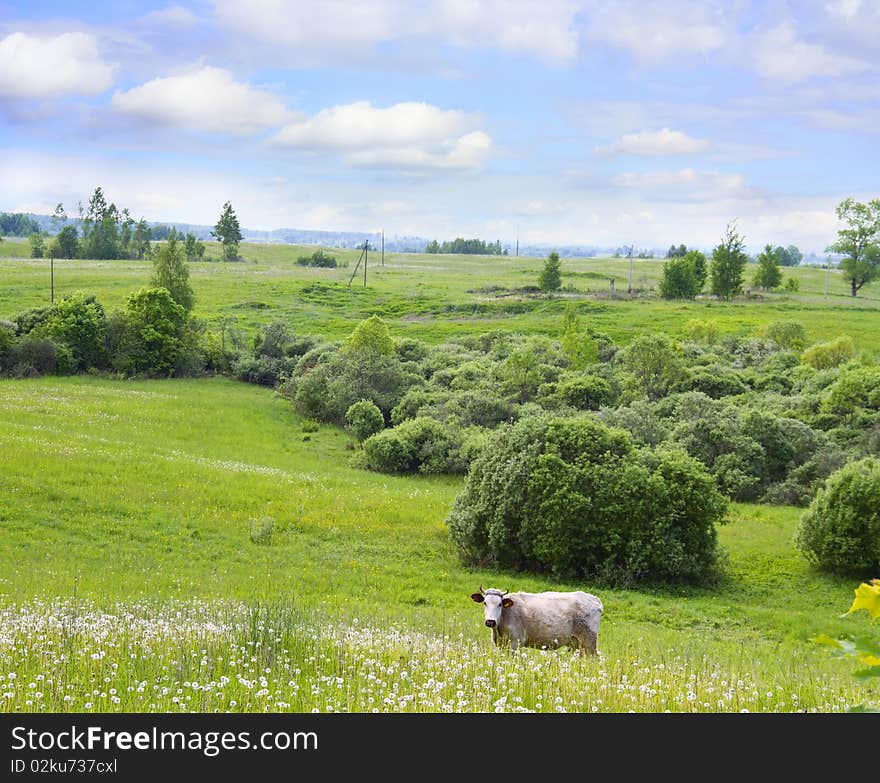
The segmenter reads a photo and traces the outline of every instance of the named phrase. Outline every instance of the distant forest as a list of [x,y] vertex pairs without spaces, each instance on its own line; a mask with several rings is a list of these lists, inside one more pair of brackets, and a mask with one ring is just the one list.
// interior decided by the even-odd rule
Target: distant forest
[[12,214],[8,213],[0,213],[0,236],[12,236],[25,237],[35,233],[40,233],[42,229],[39,223],[30,216],[19,213]]
[[495,244],[479,239],[466,239],[458,237],[453,240],[440,243],[436,240],[432,240],[425,248],[425,253],[438,254],[464,254],[487,255],[508,255],[508,250],[502,248],[500,241],[496,240]]

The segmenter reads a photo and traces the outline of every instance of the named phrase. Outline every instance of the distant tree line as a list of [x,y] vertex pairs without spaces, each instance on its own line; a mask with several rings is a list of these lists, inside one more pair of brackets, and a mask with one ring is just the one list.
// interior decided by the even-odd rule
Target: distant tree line
[[[710,260],[699,250],[689,249],[683,244],[670,246],[658,288],[662,297],[670,299],[692,299],[702,292],[707,282],[713,295],[727,300],[744,292],[746,264],[751,260],[745,251],[744,238],[739,234],[733,221],[727,228],[721,242],[714,248]],[[787,248],[768,244],[756,259],[757,269],[751,281],[753,287],[769,291],[782,285],[783,276],[780,267],[799,265],[803,255],[796,246],[791,245]],[[787,290],[797,290],[797,278],[788,278],[786,285]]]
[[33,233],[39,233],[41,230],[40,224],[30,216],[19,213],[5,213],[0,213],[0,236],[9,236],[26,237]]
[[495,255],[499,256],[508,255],[508,251],[502,248],[500,241],[489,243],[480,239],[465,239],[458,236],[455,240],[438,243],[437,239],[429,242],[425,249],[425,253],[436,254],[454,254]]
[[[127,208],[118,208],[116,204],[108,201],[101,187],[97,187],[85,207],[78,205],[78,221],[70,221],[63,204],[58,203],[51,218],[54,237],[45,232],[37,221],[25,215],[0,213],[0,234],[28,236],[31,250],[31,257],[40,258],[50,255],[56,258],[78,258],[104,260],[150,258],[154,253],[151,241],[179,241],[187,262],[205,260],[206,245],[194,234],[188,231],[184,236],[176,228],[161,224],[150,227],[144,218],[135,221]],[[230,202],[226,202],[217,223],[211,233],[222,246],[224,261],[240,260],[238,249],[242,236],[238,219]]]

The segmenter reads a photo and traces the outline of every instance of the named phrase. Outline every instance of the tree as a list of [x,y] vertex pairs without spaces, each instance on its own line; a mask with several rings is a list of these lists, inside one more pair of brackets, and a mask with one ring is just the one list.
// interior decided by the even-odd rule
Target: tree
[[661,296],[668,299],[683,298],[693,298],[701,292],[706,280],[706,257],[699,251],[694,250],[681,253],[677,252],[685,246],[680,246],[664,265],[662,276],[659,286]]
[[161,288],[143,288],[128,297],[125,310],[125,334],[122,347],[113,359],[118,369],[131,374],[162,375],[172,375],[184,348],[183,340],[187,317],[185,309],[174,301],[167,289]]
[[447,519],[452,540],[464,562],[551,572],[563,577],[585,576],[623,582],[644,578],[696,582],[712,573],[718,554],[715,525],[724,522],[727,504],[704,467],[679,451],[636,449],[626,431],[604,426],[591,417],[529,416],[496,431],[471,465],[470,471]]
[[73,226],[68,225],[63,227],[55,237],[54,244],[58,256],[64,258],[71,259],[77,256],[79,248],[78,234],[77,229]]
[[787,247],[777,246],[775,250],[780,266],[798,266],[803,258],[802,252],[795,245],[790,245]]
[[880,199],[874,199],[866,204],[858,202],[851,198],[846,198],[835,208],[838,219],[847,223],[847,227],[838,230],[838,240],[827,249],[845,255],[839,264],[851,286],[851,294],[854,298],[860,289],[880,275]]
[[103,366],[105,354],[106,315],[103,307],[94,296],[79,291],[61,299],[55,307],[46,325],[47,334],[54,342],[64,344],[71,352],[73,365],[71,369],[76,372]]
[[187,261],[199,261],[203,259],[205,252],[205,244],[197,238],[192,232],[188,232],[185,237],[185,250]]
[[779,286],[782,279],[782,274],[779,265],[779,248],[775,249],[772,245],[767,244],[762,252],[758,257],[758,267],[753,278],[753,285],[766,290],[770,290]]
[[681,257],[685,256],[688,252],[685,244],[683,243],[677,246],[671,245],[666,255],[667,258],[674,258]]
[[705,263],[703,267],[703,281],[696,272],[693,262],[686,257],[671,256],[668,261],[664,264],[659,289],[661,296],[668,299],[693,299],[700,291],[705,277]]
[[360,322],[345,341],[342,349],[343,353],[370,353],[378,355],[392,355],[394,351],[394,342],[386,324],[382,319],[375,315],[370,318]]
[[682,375],[682,358],[680,349],[667,335],[659,333],[638,336],[622,351],[622,363],[629,376],[630,385],[646,395],[649,400],[656,400],[668,395]]
[[29,242],[31,250],[31,258],[43,258],[45,249],[44,236],[40,233],[32,233],[29,238]]
[[97,187],[89,201],[89,205],[82,217],[80,250],[82,257],[96,259],[113,259],[121,257],[124,253],[119,236],[119,226],[120,214],[115,204],[108,204],[101,187]]
[[186,261],[185,253],[176,231],[172,231],[170,237],[157,253],[153,263],[154,270],[150,285],[156,288],[164,288],[168,290],[174,301],[182,307],[187,312],[191,311],[194,304],[194,295],[189,280],[189,271]]
[[146,220],[142,219],[136,223],[131,242],[131,257],[138,259],[142,259],[151,255],[151,248],[150,244],[151,232]]
[[744,239],[736,230],[735,220],[727,226],[721,242],[713,251],[711,267],[710,268],[711,290],[714,295],[727,299],[731,298],[742,291],[743,276],[748,257],[744,251]]
[[693,277],[697,284],[698,292],[702,291],[707,279],[708,273],[706,256],[701,252],[697,250],[692,250],[685,253],[681,256],[691,267]]
[[542,291],[549,294],[560,289],[561,285],[561,262],[558,253],[552,251],[545,261],[542,271],[539,277],[539,285]]
[[56,234],[60,231],[61,227],[68,219],[67,215],[62,203],[59,202],[54,209],[52,217],[52,225]]
[[385,424],[384,417],[381,410],[369,399],[361,399],[350,406],[346,412],[345,419],[356,439],[361,443],[384,428]]
[[573,302],[568,302],[564,313],[562,345],[564,352],[571,363],[573,369],[582,370],[598,360],[598,348],[594,338],[582,330],[576,306]]
[[839,573],[876,573],[880,565],[880,459],[869,457],[861,460],[849,463],[829,477],[800,522],[796,542],[805,557],[821,569]]
[[230,202],[228,200],[224,205],[221,215],[211,234],[223,244],[224,260],[233,261],[238,260],[238,250],[239,244],[243,237],[241,233],[238,219]]

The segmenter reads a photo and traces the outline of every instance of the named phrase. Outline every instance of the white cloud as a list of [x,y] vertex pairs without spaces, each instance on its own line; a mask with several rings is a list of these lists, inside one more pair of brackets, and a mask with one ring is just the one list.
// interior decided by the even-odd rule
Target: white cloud
[[386,108],[378,108],[365,101],[329,108],[305,120],[287,125],[271,140],[274,145],[316,152],[340,152],[350,165],[365,167],[384,167],[406,169],[470,169],[479,167],[485,162],[491,149],[491,139],[485,132],[473,129],[474,119],[463,112],[443,109],[424,103],[410,102],[399,103]]
[[186,28],[191,27],[198,22],[198,18],[190,9],[177,5],[173,5],[165,8],[152,11],[147,14],[141,19],[148,24],[178,28]]
[[841,17],[846,20],[849,21],[856,17],[862,8],[863,4],[862,0],[836,0],[833,2],[829,2],[826,7],[829,13]]
[[442,0],[436,10],[436,17],[428,15],[432,28],[452,44],[474,47],[492,46],[509,51],[521,51],[551,63],[564,64],[574,60],[578,52],[579,34],[576,23],[578,4],[569,0],[545,0],[539,3],[532,0],[485,0],[481,3],[470,0]]
[[542,4],[526,0],[440,0],[429,7],[406,0],[363,0],[357,3],[340,0],[214,0],[215,13],[221,24],[241,35],[283,48],[289,60],[310,63],[354,57],[380,44],[410,40],[478,48],[494,48],[527,54],[549,62],[561,63],[571,61],[578,51],[578,34],[575,23],[578,4],[572,0],[546,0]]
[[180,75],[154,79],[142,85],[123,92],[115,92],[110,103],[118,111],[147,122],[215,133],[247,135],[268,127],[280,125],[291,116],[276,96],[235,80],[231,73],[223,69],[206,66],[194,71]]
[[97,95],[113,85],[113,66],[102,59],[95,36],[80,32],[65,33],[51,37],[36,37],[18,31],[0,40],[0,96],[23,99],[31,98],[44,99],[68,94]]
[[728,40],[730,27],[723,4],[674,0],[659,1],[655,0],[626,0],[610,3],[599,0],[591,0],[587,34],[589,38],[624,49],[636,60],[647,63],[657,63],[672,58],[683,59],[695,54],[706,55],[722,48]]
[[683,132],[666,128],[656,131],[645,131],[623,135],[620,139],[608,147],[597,148],[597,152],[608,154],[627,154],[643,156],[658,156],[692,154],[706,150],[710,146],[708,141],[689,136]]
[[853,58],[828,52],[822,45],[808,43],[799,39],[795,29],[790,23],[784,23],[759,35],[754,54],[755,67],[759,74],[767,79],[787,84],[792,84],[805,81],[814,77],[830,77],[840,76],[865,70],[867,65]]
[[700,171],[689,167],[678,170],[669,170],[619,173],[612,178],[612,184],[620,188],[637,189],[656,195],[672,198],[698,198],[708,196],[717,199],[749,196],[750,191],[743,176],[739,174],[731,174],[713,171]]

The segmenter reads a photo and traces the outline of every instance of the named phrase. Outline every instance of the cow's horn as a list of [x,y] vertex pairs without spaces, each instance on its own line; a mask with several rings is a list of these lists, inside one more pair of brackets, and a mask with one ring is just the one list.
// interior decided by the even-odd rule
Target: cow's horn
[[482,585],[480,585],[480,592],[481,594],[485,594]]
[[502,596],[506,595],[510,592],[509,589],[507,590],[505,590],[504,593],[501,594]]

